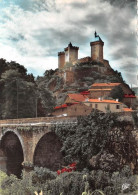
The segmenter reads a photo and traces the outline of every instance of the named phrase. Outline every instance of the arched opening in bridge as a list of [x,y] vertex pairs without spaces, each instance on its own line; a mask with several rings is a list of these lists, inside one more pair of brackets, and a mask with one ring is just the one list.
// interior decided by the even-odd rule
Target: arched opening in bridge
[[20,141],[18,137],[15,133],[11,132],[7,132],[3,137],[1,143],[1,148],[4,154],[5,154],[6,160],[6,171],[8,175],[13,174],[17,176],[19,179],[21,176],[22,170],[23,168],[22,163],[24,159],[23,154],[23,150]]
[[55,171],[61,168],[62,165],[64,165],[63,157],[60,151],[62,146],[62,144],[56,134],[52,132],[48,132],[50,133],[45,134],[39,141],[36,147],[34,154],[34,165],[36,166],[49,168],[51,170]]

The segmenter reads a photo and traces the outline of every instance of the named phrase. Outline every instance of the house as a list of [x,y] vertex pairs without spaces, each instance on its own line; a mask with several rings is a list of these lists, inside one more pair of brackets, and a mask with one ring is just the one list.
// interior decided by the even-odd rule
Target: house
[[90,97],[94,99],[94,98],[98,99],[97,98],[101,97],[103,98],[109,96],[112,90],[113,90],[117,87],[120,87],[121,88],[123,93],[124,93],[124,96],[122,102],[128,106],[129,107],[133,106],[134,105],[136,101],[136,97],[133,93],[133,92],[129,87],[127,84],[123,83],[94,83],[93,85],[92,83],[90,90],[89,88],[90,93]]
[[54,108],[54,112],[51,114],[54,116],[60,117],[63,116],[74,116],[87,115],[91,113],[92,109],[91,107],[84,104],[80,102],[76,103],[78,102],[74,102],[74,103],[59,105],[61,106],[57,106]]
[[92,98],[96,98],[96,99],[100,97],[104,97],[109,95],[112,90],[116,87],[121,85],[121,83],[94,83],[93,85],[92,83],[90,90],[89,88],[90,93],[90,97]]
[[101,111],[105,113],[109,111],[112,112],[123,112],[124,104],[120,102],[113,100],[101,100],[100,98],[98,99],[89,99],[86,103],[85,101],[85,105],[86,105],[92,108],[92,109],[96,109]]
[[136,103],[136,96],[132,94],[124,94],[123,103],[124,103],[129,107],[130,107]]

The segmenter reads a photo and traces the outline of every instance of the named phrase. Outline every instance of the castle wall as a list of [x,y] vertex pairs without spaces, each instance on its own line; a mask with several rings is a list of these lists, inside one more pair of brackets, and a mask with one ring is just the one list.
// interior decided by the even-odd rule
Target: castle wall
[[77,60],[73,62],[73,66],[74,65],[77,63],[83,63],[92,61],[91,57],[87,56],[89,57],[85,57]]
[[66,70],[64,74],[64,79],[66,83],[73,83],[74,81],[74,72],[72,71]]

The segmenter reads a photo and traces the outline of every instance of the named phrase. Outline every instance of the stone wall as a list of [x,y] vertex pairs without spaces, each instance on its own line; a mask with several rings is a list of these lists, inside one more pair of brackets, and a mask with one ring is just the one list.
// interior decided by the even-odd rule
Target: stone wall
[[74,72],[72,71],[66,70],[64,74],[64,77],[65,83],[69,84],[74,82]]
[[90,97],[95,99],[99,99],[97,98],[107,96],[109,95],[111,91],[109,90],[101,90],[103,89],[96,91],[98,90],[93,90],[95,89],[91,90],[90,88],[89,92],[90,90]]
[[[38,117],[36,118],[26,118],[18,119],[14,119],[0,120],[0,126],[1,127],[4,126],[9,126],[13,124],[13,125],[20,124],[22,127],[22,124],[27,124],[29,123],[31,126],[33,122],[35,127],[37,125],[41,125],[43,126],[44,124],[63,121],[63,122],[66,121],[70,122],[71,121],[77,120],[75,116],[74,118],[72,117],[62,117],[58,118],[54,117]],[[3,129],[0,128],[0,134],[1,132],[1,130]]]
[[85,115],[83,116],[90,114],[92,110],[93,109],[89,106],[87,106],[83,104],[74,104],[76,105],[69,106],[65,108],[61,108],[56,110],[52,113],[54,116],[62,116],[64,113],[64,115],[66,114],[68,116],[76,116],[83,115],[81,116]]

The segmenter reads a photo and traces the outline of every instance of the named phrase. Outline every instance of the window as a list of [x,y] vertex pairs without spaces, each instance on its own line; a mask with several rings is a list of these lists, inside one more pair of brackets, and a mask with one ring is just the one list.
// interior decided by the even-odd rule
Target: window
[[98,104],[95,104],[95,109],[99,108],[98,107]]
[[120,105],[116,105],[116,109],[120,109]]

